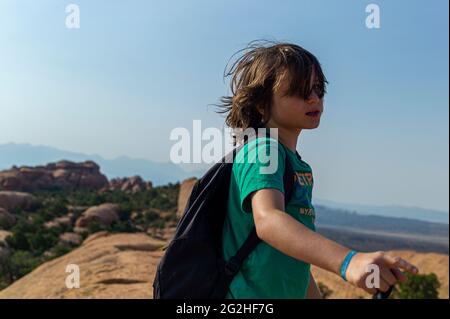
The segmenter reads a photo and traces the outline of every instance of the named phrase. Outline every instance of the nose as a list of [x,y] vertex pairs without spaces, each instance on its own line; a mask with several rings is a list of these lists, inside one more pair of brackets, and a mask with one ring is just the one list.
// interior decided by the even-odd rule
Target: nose
[[315,91],[316,90],[312,90],[311,94],[310,95],[307,100],[307,103],[311,104],[315,104],[320,102],[321,98],[319,97]]

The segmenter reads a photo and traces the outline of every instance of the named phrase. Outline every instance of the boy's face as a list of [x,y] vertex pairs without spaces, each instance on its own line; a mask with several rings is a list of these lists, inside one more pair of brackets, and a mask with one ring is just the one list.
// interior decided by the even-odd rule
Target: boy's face
[[[320,119],[323,112],[323,98],[320,98],[314,89],[308,99],[304,99],[296,96],[283,96],[282,92],[285,92],[287,86],[287,82],[281,84],[281,88],[278,92],[274,92],[273,97],[273,102],[271,110],[271,117],[270,121],[278,127],[283,127],[289,129],[313,129],[318,127],[320,123]],[[314,71],[311,78],[311,87],[313,87],[315,76]]]

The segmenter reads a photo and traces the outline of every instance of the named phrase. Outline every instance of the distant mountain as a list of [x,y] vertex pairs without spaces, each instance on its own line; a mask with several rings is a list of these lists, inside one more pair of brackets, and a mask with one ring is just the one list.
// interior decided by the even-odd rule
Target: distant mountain
[[315,199],[314,204],[334,208],[351,212],[355,212],[362,215],[374,215],[391,217],[406,218],[432,222],[449,224],[449,213],[447,212],[417,207],[393,206],[382,206],[346,203],[340,203],[328,200],[319,199]]
[[404,218],[399,218],[371,215],[362,215],[324,206],[316,205],[316,224],[318,231],[327,237],[347,246],[360,250],[380,250],[403,249],[412,249],[418,251],[430,251],[448,254],[449,248],[449,229],[448,224],[436,223]]
[[317,230],[320,234],[347,247],[360,251],[386,251],[394,249],[410,250],[424,252],[434,252],[449,255],[448,237],[446,243],[440,240],[435,240],[432,238],[419,238],[412,236],[399,236],[396,234],[379,234],[375,232],[370,232],[331,227],[327,226],[317,227]]
[[394,234],[419,237],[429,237],[435,239],[441,238],[448,243],[449,232],[449,228],[447,224],[422,221],[414,219],[391,217],[372,215],[363,215],[324,206],[315,205],[316,215],[316,225],[321,226],[334,227],[342,229],[351,229],[360,231],[373,232],[380,234]]
[[181,181],[189,177],[198,175],[196,171],[188,172],[185,171],[175,164],[167,162],[168,163],[155,162],[143,159],[134,159],[124,156],[113,159],[106,159],[98,155],[89,155],[61,150],[52,147],[44,146],[36,146],[28,144],[21,144],[9,143],[0,145],[0,170],[11,168],[14,165],[19,166],[26,165],[30,166],[43,165],[65,159],[76,162],[91,160],[97,163],[101,168],[101,172],[106,175],[109,179],[117,177],[126,177],[136,175],[140,175],[143,179],[152,181],[153,185],[159,185]]

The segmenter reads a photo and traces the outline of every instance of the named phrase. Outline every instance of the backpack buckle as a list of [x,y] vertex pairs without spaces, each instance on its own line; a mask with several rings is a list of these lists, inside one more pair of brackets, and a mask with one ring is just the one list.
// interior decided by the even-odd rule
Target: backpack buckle
[[236,275],[240,268],[240,266],[233,258],[226,262],[225,265],[225,271],[226,275],[231,276],[232,276]]

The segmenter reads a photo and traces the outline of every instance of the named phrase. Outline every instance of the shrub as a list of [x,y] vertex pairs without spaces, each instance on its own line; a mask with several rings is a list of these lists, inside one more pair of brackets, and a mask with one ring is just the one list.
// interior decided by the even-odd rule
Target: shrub
[[0,280],[9,284],[30,272],[41,263],[40,258],[32,255],[31,253],[27,251],[20,250],[12,253],[7,259],[3,260],[0,269],[2,272]]
[[438,290],[440,286],[439,280],[435,274],[431,273],[432,274],[419,274],[415,275],[407,274],[408,280],[404,282],[399,284],[398,287],[395,287],[392,293],[391,297],[398,299],[438,299]]

